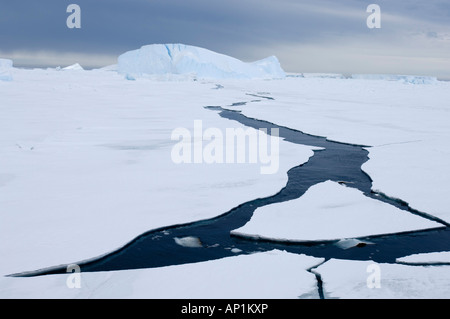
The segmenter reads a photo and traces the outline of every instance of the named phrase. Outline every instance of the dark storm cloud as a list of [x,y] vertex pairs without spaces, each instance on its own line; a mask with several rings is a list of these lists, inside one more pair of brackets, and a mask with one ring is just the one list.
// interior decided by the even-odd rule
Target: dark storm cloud
[[[116,56],[126,51],[151,43],[183,43],[204,47],[245,60],[262,58],[269,54],[277,55],[291,69],[322,66],[332,70],[325,59],[317,57],[326,53],[344,68],[353,64],[354,56],[347,55],[347,51],[353,54],[370,53],[377,56],[408,55],[415,51],[421,56],[444,59],[449,46],[450,22],[450,2],[446,0],[421,1],[415,0],[392,1],[330,0],[303,1],[293,0],[228,0],[224,1],[210,0],[69,0],[23,0],[19,1],[3,1],[0,5],[0,54],[11,52],[28,52],[31,57],[33,52],[43,51],[57,53],[104,54]],[[366,23],[367,15],[366,8],[371,3],[378,3],[382,9],[382,29],[368,30]],[[74,2],[81,7],[81,29],[69,29],[66,25],[67,16],[66,7]],[[435,60],[433,68],[440,68]]]
[[[296,1],[237,0],[217,1],[161,0],[105,1],[78,0],[72,1],[11,1],[0,6],[1,50],[27,49],[90,50],[101,52],[120,52],[143,44],[154,43],[180,42],[219,48],[226,48],[234,45],[268,43],[275,41],[303,41],[318,40],[324,33],[337,31],[345,33],[365,29],[365,7],[364,3],[352,2],[345,6],[336,2],[318,1],[313,5]],[[82,11],[82,28],[78,30],[71,30],[66,27],[65,22],[68,15],[66,8],[72,2],[79,4]],[[329,14],[334,11],[346,12],[347,8],[360,11],[361,20],[356,24],[354,18]]]

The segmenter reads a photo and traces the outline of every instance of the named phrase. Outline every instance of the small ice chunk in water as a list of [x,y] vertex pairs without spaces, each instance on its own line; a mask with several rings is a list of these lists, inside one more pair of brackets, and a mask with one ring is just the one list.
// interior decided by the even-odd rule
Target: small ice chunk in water
[[337,246],[340,248],[345,250],[350,248],[357,247],[363,247],[369,244],[374,244],[372,243],[367,241],[363,241],[356,239],[351,238],[349,239],[342,239],[337,242],[336,245]]
[[199,238],[197,237],[192,236],[189,236],[181,238],[175,237],[174,239],[177,244],[184,247],[195,248],[202,247],[202,244]]

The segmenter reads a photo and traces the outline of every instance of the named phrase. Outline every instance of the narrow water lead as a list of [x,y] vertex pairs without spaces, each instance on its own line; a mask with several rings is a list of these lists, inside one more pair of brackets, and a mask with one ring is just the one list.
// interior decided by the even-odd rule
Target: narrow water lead
[[[212,260],[225,257],[277,249],[318,257],[357,260],[372,260],[376,262],[395,262],[396,258],[412,254],[450,250],[450,228],[444,226],[440,229],[381,236],[362,237],[374,244],[348,249],[342,249],[335,245],[335,241],[295,243],[248,239],[231,236],[229,232],[244,225],[250,220],[256,208],[298,198],[304,194],[310,186],[329,180],[350,182],[347,186],[356,188],[369,197],[384,201],[401,209],[416,213],[406,203],[383,196],[378,196],[371,191],[372,182],[369,176],[362,171],[361,167],[368,159],[368,152],[364,146],[329,141],[325,138],[311,135],[267,122],[247,117],[238,112],[217,107],[205,107],[218,112],[221,117],[231,120],[256,129],[266,128],[269,133],[276,127],[279,131],[279,137],[293,143],[325,148],[314,153],[307,163],[288,170],[288,182],[284,188],[272,196],[247,202],[215,218],[181,225],[176,225],[150,231],[136,238],[118,250],[93,260],[78,263],[82,272],[105,271],[150,268]],[[34,276],[61,273],[66,273],[66,265],[19,274],[16,276]],[[187,238],[192,239],[196,244],[179,245]]]

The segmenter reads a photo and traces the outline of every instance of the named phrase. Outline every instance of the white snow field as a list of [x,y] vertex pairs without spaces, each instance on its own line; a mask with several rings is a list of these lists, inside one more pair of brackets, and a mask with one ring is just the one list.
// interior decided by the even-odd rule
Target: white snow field
[[[171,153],[177,141],[171,139],[174,129],[181,128],[193,132],[199,120],[204,130],[212,128],[224,133],[227,129],[248,128],[236,122],[224,119],[204,106],[219,106],[241,111],[245,115],[334,140],[369,146],[370,159],[363,167],[373,180],[373,189],[405,201],[422,212],[450,223],[449,113],[450,83],[415,77],[373,78],[347,78],[337,75],[282,76],[277,60],[272,57],[249,65],[208,51],[173,45],[168,52],[165,46],[144,47],[121,55],[117,64],[96,70],[84,70],[73,65],[68,69],[17,69],[7,60],[0,65],[7,76],[0,83],[0,298],[297,298],[318,297],[315,275],[305,270],[320,263],[323,259],[277,251],[225,258],[201,263],[151,269],[81,274],[83,289],[69,289],[66,283],[67,274],[28,278],[4,277],[10,274],[83,261],[114,251],[144,232],[157,228],[216,217],[247,201],[273,195],[286,185],[288,170],[308,161],[315,148],[295,144],[279,139],[279,167],[274,174],[261,174],[262,162],[252,163],[175,164]],[[302,214],[303,222],[312,228],[293,235],[287,226],[299,217],[286,212],[285,219],[266,218],[264,228],[284,224],[275,234],[280,238],[341,239],[345,248],[354,236],[395,232],[407,229],[428,229],[440,224],[383,205],[378,216],[373,218],[374,203],[353,190],[326,182],[311,189],[305,196],[286,205],[302,203],[305,199],[324,216],[319,222],[314,215]],[[366,289],[368,261],[332,260],[314,269],[322,276],[325,297],[402,298],[449,296],[449,266],[414,266],[399,264],[382,264],[381,289]],[[334,204],[363,208],[373,226],[363,225],[363,219],[351,214],[352,222],[342,222],[347,212]],[[329,219],[339,228],[319,229]],[[193,246],[193,239],[180,238],[179,244]],[[330,209],[338,211],[342,218],[325,214]]]
[[72,275],[55,275],[27,278],[0,278],[0,297],[6,298],[116,298],[187,299],[273,299],[318,298],[316,276],[306,270],[321,263],[324,259],[301,255],[293,254],[277,250],[268,252],[225,258],[213,261],[151,269],[117,271],[93,273],[79,273],[79,288],[68,288],[67,280],[70,286],[76,284],[78,279],[69,277]]
[[323,292],[325,298],[357,299],[448,299],[450,288],[450,266],[412,266],[396,264],[390,264],[382,263],[378,264],[371,261],[355,261],[332,259],[312,270],[312,271],[319,274],[323,283]]
[[287,170],[307,161],[313,154],[311,148],[279,140],[279,166],[275,174],[261,174],[260,167],[267,167],[265,163],[175,164],[171,156],[172,148],[179,142],[170,139],[175,128],[185,128],[193,132],[195,120],[202,120],[203,129],[214,128],[224,132],[228,128],[247,128],[234,121],[223,119],[214,111],[203,109],[207,105],[228,105],[242,93],[214,90],[214,82],[159,82],[147,80],[129,81],[116,73],[96,70],[71,72],[51,70],[24,70],[14,69],[14,81],[0,85],[0,228],[0,255],[5,256],[0,264],[0,274],[4,275],[62,264],[74,263],[110,252],[124,245],[140,234],[156,228],[216,217],[247,201],[275,194],[287,183]]
[[181,44],[155,44],[144,46],[137,50],[129,51],[118,57],[118,72],[132,77],[150,75],[169,76],[167,75],[190,76],[197,79],[220,79],[229,78],[233,79],[276,78],[284,78],[285,74],[280,65],[278,59],[274,56],[269,57],[262,60],[250,63],[246,63],[232,57],[221,54],[202,48]]
[[232,234],[248,237],[261,238],[282,241],[300,242],[305,241],[326,241],[347,238],[355,238],[368,236],[442,227],[442,224],[434,222],[401,210],[391,205],[366,197],[358,190],[342,186],[335,182],[328,181],[313,186],[301,197],[297,199],[265,206],[257,209],[249,222],[241,228],[234,230]]

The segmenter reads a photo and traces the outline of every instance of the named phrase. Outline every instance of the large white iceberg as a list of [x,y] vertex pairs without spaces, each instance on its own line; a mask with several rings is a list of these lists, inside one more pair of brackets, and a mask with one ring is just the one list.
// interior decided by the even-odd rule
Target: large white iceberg
[[246,63],[235,58],[214,52],[203,48],[180,44],[154,44],[144,46],[139,49],[127,52],[119,56],[118,61],[118,72],[124,74],[128,77],[132,77],[150,75],[190,75],[196,78],[205,79],[243,79],[266,78],[283,78],[286,76],[277,58],[273,56],[251,63]]

